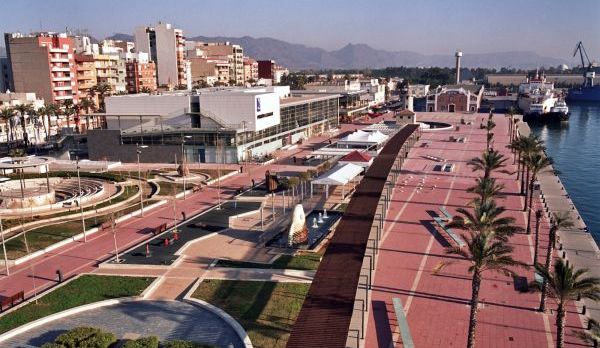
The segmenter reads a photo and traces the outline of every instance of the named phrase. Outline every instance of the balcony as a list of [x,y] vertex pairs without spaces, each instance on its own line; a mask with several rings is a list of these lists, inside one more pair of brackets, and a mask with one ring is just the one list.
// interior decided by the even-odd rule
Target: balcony
[[54,77],[53,75],[52,80],[53,81],[57,82],[60,81],[70,81],[71,79],[71,77],[67,76]]
[[54,86],[53,89],[55,91],[69,91],[73,89],[74,88],[70,85],[66,85],[68,86]]
[[54,99],[57,100],[62,100],[73,99],[73,95],[60,95],[58,96],[54,96]]
[[52,67],[52,71],[55,72],[70,72],[71,70],[71,68],[69,67]]
[[50,57],[50,62],[57,63],[69,63],[69,59],[67,58],[62,58]]
[[49,52],[54,53],[69,53],[68,49],[58,48],[50,47],[49,50]]

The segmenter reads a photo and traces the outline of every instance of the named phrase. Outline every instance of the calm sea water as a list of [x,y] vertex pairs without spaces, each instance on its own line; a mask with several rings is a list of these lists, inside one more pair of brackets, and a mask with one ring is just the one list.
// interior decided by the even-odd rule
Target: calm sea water
[[554,159],[554,167],[559,171],[559,175],[570,196],[593,235],[597,244],[600,244],[600,104],[579,104],[569,103],[571,115],[568,124],[558,125],[531,125],[532,131],[545,141],[548,155]]

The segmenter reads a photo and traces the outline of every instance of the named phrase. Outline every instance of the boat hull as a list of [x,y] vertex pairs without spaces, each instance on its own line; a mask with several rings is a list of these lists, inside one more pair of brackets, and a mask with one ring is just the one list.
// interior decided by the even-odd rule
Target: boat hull
[[557,122],[564,122],[568,121],[570,114],[561,112],[550,112],[542,114],[536,113],[528,113],[524,115],[524,121],[527,122],[554,123]]
[[582,88],[584,87],[570,89],[567,96],[567,101],[577,101],[596,102],[600,102],[600,85],[596,85],[592,87],[588,87]]

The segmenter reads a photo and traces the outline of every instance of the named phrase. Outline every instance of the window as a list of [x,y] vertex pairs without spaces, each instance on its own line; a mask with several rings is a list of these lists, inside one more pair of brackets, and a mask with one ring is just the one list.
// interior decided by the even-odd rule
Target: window
[[271,113],[268,113],[257,115],[257,119],[260,119],[268,117],[273,116],[273,112],[269,112]]

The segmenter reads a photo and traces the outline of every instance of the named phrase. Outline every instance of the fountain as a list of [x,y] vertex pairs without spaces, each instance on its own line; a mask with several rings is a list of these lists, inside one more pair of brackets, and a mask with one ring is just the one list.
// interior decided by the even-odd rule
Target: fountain
[[297,204],[294,208],[292,216],[292,222],[289,229],[288,234],[288,238],[287,243],[289,247],[296,246],[294,245],[302,244],[307,242],[308,234],[308,229],[306,225],[306,218],[302,204]]
[[328,218],[327,211],[324,207],[323,212],[323,219],[327,219]]
[[313,223],[312,228],[314,229],[318,229],[318,227],[319,227],[317,223],[317,219],[315,218],[313,218]]
[[319,213],[319,220],[316,221],[321,224],[323,223],[323,215],[320,211]]

